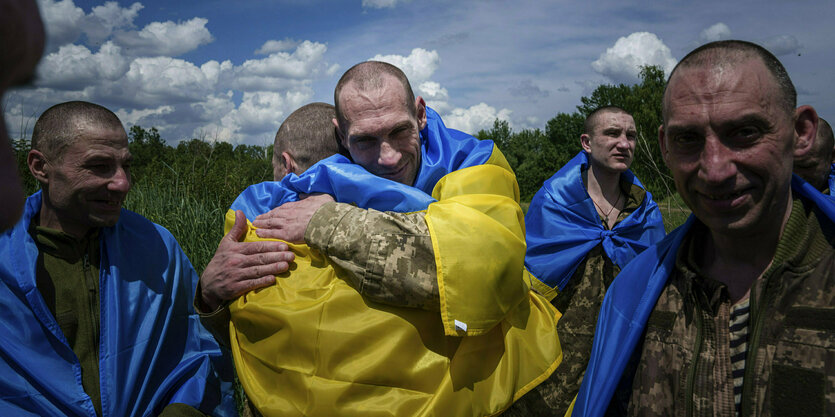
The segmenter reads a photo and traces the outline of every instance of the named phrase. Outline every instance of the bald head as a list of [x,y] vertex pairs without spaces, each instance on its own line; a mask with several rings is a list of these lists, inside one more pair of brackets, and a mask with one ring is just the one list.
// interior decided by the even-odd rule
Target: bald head
[[785,68],[777,58],[764,48],[756,44],[744,41],[734,40],[725,40],[705,44],[687,54],[675,67],[671,73],[665,90],[662,108],[662,116],[665,124],[668,117],[669,86],[677,73],[684,69],[693,68],[712,68],[714,73],[729,71],[742,62],[754,58],[758,59],[763,63],[775,82],[780,93],[779,104],[786,114],[792,114],[797,104],[797,95],[796,90]]
[[46,110],[39,118],[34,127],[32,137],[32,148],[41,152],[49,158],[56,161],[60,161],[64,152],[79,136],[82,129],[92,127],[111,129],[124,129],[121,122],[113,112],[102,106],[93,103],[81,101],[72,101],[55,105]]
[[274,173],[274,180],[278,181],[288,173],[300,174],[318,161],[340,152],[338,139],[332,121],[335,117],[334,106],[326,103],[317,102],[308,104],[298,109],[289,115],[280,126],[275,138],[273,159]]
[[815,141],[810,150],[806,153],[795,158],[794,165],[794,172],[819,190],[824,191],[829,188],[828,182],[828,178],[833,156],[833,146],[835,146],[835,141],[831,127],[827,121],[820,117]]
[[368,61],[357,64],[345,72],[338,82],[334,94],[334,100],[338,123],[340,128],[344,132],[347,125],[341,105],[343,88],[348,84],[352,84],[355,89],[359,91],[368,91],[379,90],[383,88],[388,77],[392,77],[398,81],[403,87],[406,108],[414,115],[417,110],[415,104],[415,97],[413,91],[407,78],[403,71],[391,64],[378,61]]

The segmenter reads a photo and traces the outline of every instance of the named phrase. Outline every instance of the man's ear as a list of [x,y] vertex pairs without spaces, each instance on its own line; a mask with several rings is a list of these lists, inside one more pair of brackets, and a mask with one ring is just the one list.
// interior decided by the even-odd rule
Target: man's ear
[[588,152],[589,154],[591,150],[590,143],[590,136],[587,134],[583,133],[580,137],[581,145],[584,151]]
[[291,173],[300,174],[298,166],[293,157],[287,151],[281,153],[281,159],[284,166],[287,174]]
[[48,184],[49,171],[47,159],[41,151],[33,149],[31,149],[27,157],[27,164],[31,173],[36,179],[36,180],[42,184]]
[[662,123],[658,128],[658,141],[662,156],[666,164],[667,156],[667,151],[666,147],[665,134],[664,126]]
[[336,134],[339,141],[345,149],[348,149],[347,143],[347,139],[339,125],[338,121],[336,118],[332,118],[332,122],[335,127]]
[[419,95],[415,100],[416,113],[418,124],[418,130],[422,130],[425,128],[427,121],[426,109],[426,105],[424,99]]
[[794,157],[796,158],[804,156],[812,150],[816,139],[818,124],[819,123],[817,114],[813,107],[806,105],[798,107],[795,111],[794,120],[795,139],[794,148]]

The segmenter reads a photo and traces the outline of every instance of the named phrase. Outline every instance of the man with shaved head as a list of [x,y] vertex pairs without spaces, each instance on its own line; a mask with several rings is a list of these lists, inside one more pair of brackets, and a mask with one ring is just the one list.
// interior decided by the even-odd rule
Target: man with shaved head
[[818,128],[815,142],[811,150],[795,159],[794,164],[794,173],[801,177],[822,192],[830,193],[830,175],[833,158],[833,148],[835,145],[835,138],[833,138],[833,132],[828,122],[822,118],[819,118]]
[[563,415],[578,391],[591,350],[597,314],[607,289],[621,269],[639,253],[663,238],[665,234],[661,213],[651,195],[629,169],[633,161],[638,132],[632,116],[620,107],[605,106],[590,112],[584,124],[584,132],[580,137],[582,151],[545,182],[533,198],[526,216],[526,266],[536,278],[535,285],[562,314],[557,327],[564,358],[551,377],[515,403],[506,415]]
[[316,102],[305,105],[291,113],[280,126],[275,136],[272,163],[274,171],[274,181],[280,181],[287,173],[301,174],[318,161],[340,152],[339,143],[337,139],[334,127],[331,122],[336,116],[334,106],[326,103]]
[[834,211],[829,198],[792,174],[794,160],[812,151],[819,119],[811,106],[796,107],[796,91],[784,67],[773,55],[758,45],[742,41],[720,41],[701,46],[682,59],[673,71],[665,89],[659,144],[680,195],[694,215],[657,245],[641,253],[621,273],[607,292],[598,320],[592,357],[574,408],[574,415],[603,415],[614,396],[611,409],[645,416],[694,415],[829,415],[835,412],[835,355],[833,317],[835,286]]
[[44,112],[36,122],[27,161],[30,171],[42,188],[27,199],[21,221],[0,236],[0,306],[5,313],[0,318],[4,335],[0,350],[0,415],[53,415],[174,416],[231,415],[236,411],[231,389],[231,365],[209,333],[203,329],[190,303],[198,275],[169,231],[122,207],[131,186],[130,168],[131,160],[127,135],[118,117],[106,108],[92,103],[77,101],[55,105]]
[[451,415],[492,415],[504,410],[515,399],[551,373],[561,357],[555,330],[557,311],[530,288],[531,276],[524,268],[524,228],[515,176],[493,141],[483,141],[445,126],[438,115],[415,96],[403,72],[388,63],[369,61],[350,68],[335,88],[336,130],[350,158],[340,155],[323,160],[298,176],[288,175],[279,183],[264,183],[250,187],[239,196],[227,214],[227,228],[239,209],[252,222],[245,231],[246,240],[284,239],[295,255],[294,265],[272,285],[243,295],[230,303],[232,349],[241,383],[258,411],[266,415],[387,415],[410,416]]

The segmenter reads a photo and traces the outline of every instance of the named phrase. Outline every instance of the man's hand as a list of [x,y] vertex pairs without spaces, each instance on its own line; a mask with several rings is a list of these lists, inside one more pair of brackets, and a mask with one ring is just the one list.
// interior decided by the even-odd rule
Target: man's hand
[[323,204],[335,201],[329,194],[313,194],[299,201],[286,203],[264,214],[257,216],[253,224],[257,228],[256,233],[258,237],[279,239],[295,243],[303,243],[305,231],[313,215]]
[[213,311],[224,301],[232,300],[249,291],[271,285],[276,282],[275,275],[289,270],[289,262],[293,261],[295,257],[286,243],[270,241],[258,242],[240,242],[246,231],[246,219],[242,211],[236,211],[235,222],[229,233],[223,237],[215,254],[207,266],[200,279],[201,287],[201,297],[204,305]]

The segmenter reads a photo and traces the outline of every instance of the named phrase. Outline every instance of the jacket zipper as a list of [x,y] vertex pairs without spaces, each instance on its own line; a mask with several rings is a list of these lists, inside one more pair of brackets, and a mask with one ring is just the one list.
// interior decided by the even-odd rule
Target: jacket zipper
[[751,409],[749,398],[753,395],[753,382],[755,375],[755,368],[759,343],[761,336],[761,331],[765,317],[764,308],[768,303],[769,289],[773,276],[779,276],[783,268],[778,271],[768,271],[763,284],[761,302],[757,300],[757,296],[756,291],[752,291],[750,296],[751,312],[750,320],[755,317],[755,320],[750,328],[750,335],[747,350],[743,380],[743,388],[741,398],[741,416],[752,415],[754,410]]
[[692,417],[694,414],[694,409],[695,405],[693,398],[696,373],[699,365],[700,353],[702,347],[703,337],[702,332],[703,320],[702,313],[697,300],[694,300],[696,307],[695,321],[696,323],[696,338],[694,346],[692,365],[688,372],[685,393],[686,417]]
[[83,266],[85,279],[87,282],[89,311],[90,316],[89,318],[93,324],[93,331],[91,334],[91,346],[95,349],[97,362],[99,358],[97,335],[97,330],[99,327],[98,321],[96,299],[96,286],[92,274],[89,253],[85,253],[83,257]]

